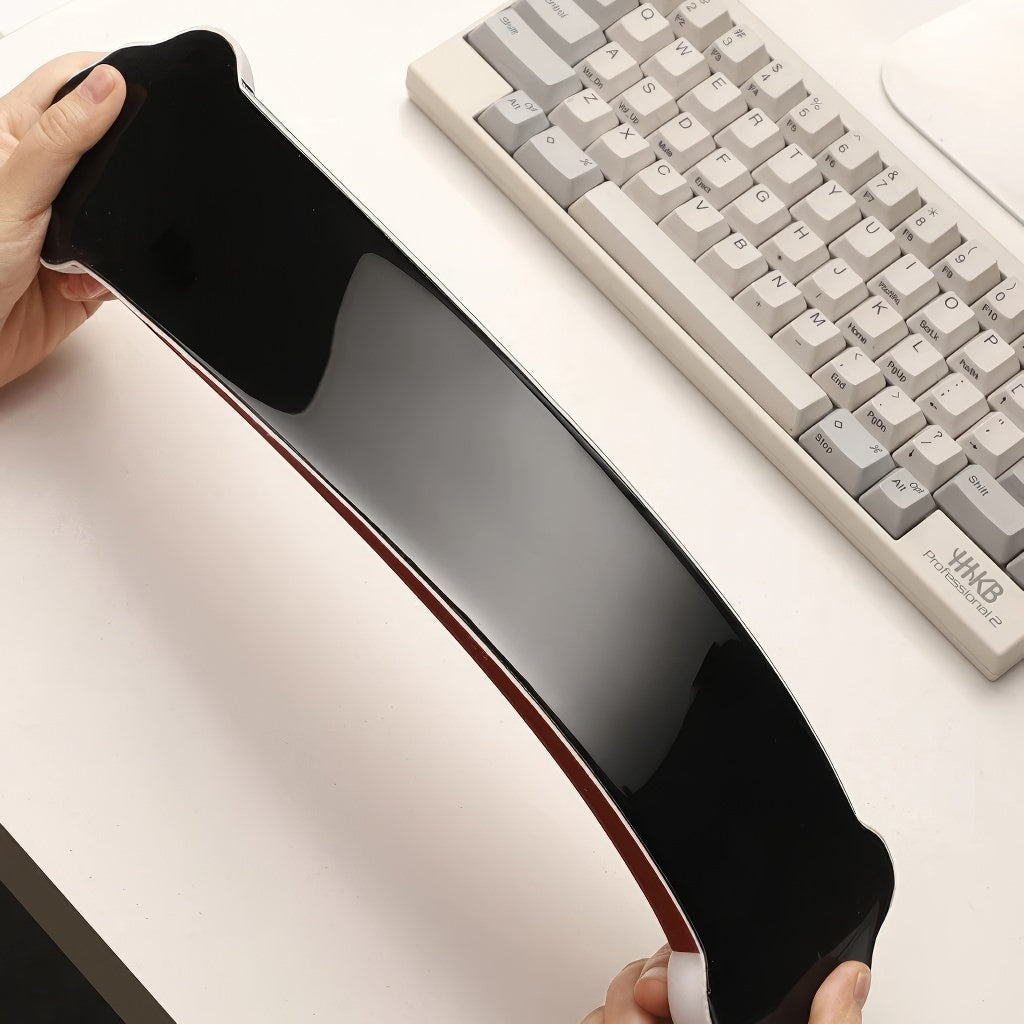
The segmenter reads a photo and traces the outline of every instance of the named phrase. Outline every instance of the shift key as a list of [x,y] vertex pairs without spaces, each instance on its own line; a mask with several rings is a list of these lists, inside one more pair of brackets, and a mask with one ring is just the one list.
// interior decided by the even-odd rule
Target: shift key
[[851,496],[858,497],[896,467],[892,458],[883,445],[846,409],[836,408],[801,436],[800,444]]
[[1024,550],[1024,509],[987,470],[977,465],[969,465],[936,491],[934,497],[940,508],[993,559],[1003,567]]

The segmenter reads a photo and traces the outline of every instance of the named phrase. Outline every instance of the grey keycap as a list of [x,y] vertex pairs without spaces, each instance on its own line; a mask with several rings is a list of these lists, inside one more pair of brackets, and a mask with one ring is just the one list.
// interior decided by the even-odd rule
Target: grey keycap
[[1024,459],[998,477],[1000,483],[1012,497],[1024,507]]
[[570,95],[582,88],[582,84],[571,67],[554,52],[515,11],[507,10],[491,16],[469,33],[468,40],[503,78],[515,87],[524,91],[547,112]]
[[560,0],[557,4],[542,0],[518,0],[514,8],[551,47],[561,57],[570,64],[576,64],[606,42],[605,36],[595,21],[572,0]]
[[891,455],[847,410],[839,408],[834,410],[800,437],[800,443],[831,476],[851,495],[858,497],[895,467]]
[[1017,502],[988,471],[977,465],[969,465],[934,493],[936,502],[959,527],[970,536],[1000,565],[1005,565],[1024,550],[1024,506]]
[[1013,580],[1024,589],[1024,554],[1011,561],[1007,567],[1007,572]]
[[921,521],[935,508],[935,502],[930,492],[905,469],[896,468],[861,496],[860,503],[884,529],[897,539]]
[[523,90],[517,90],[491,104],[479,117],[479,123],[507,152],[512,153],[535,135],[549,126],[549,121],[543,110]]
[[553,125],[529,141],[515,153],[514,158],[545,190],[557,202],[563,207],[567,207],[605,179],[595,160],[583,152],[568,136],[563,129]]

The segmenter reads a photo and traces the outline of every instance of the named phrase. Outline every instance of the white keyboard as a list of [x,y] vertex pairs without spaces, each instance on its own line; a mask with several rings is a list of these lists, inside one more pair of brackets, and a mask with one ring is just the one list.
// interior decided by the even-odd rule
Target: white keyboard
[[407,84],[412,98],[588,276],[982,672],[994,679],[1024,657],[1024,269],[740,4],[729,0],[516,0],[412,64]]

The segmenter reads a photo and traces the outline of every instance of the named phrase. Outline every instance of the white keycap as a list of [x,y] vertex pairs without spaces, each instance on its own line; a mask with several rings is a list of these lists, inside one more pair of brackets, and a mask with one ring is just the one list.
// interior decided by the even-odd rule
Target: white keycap
[[918,402],[929,422],[940,426],[955,437],[964,433],[989,411],[989,407],[980,391],[961,374],[955,373],[948,376],[921,397]]
[[677,111],[675,100],[659,82],[650,78],[645,78],[627,89],[611,103],[613,111],[622,123],[633,128],[645,138],[675,115]]
[[664,160],[658,160],[653,164],[649,165],[623,185],[623,191],[649,217],[655,222],[659,222],[675,209],[692,198],[693,193],[685,179]]
[[819,309],[832,321],[837,321],[861,302],[868,298],[868,291],[865,283],[841,258],[828,261],[799,283],[799,287],[810,305]]
[[[582,227],[657,301],[782,428],[795,437],[827,412],[829,403],[823,392],[727,297],[701,284],[705,277],[689,261],[681,259],[677,247],[614,184],[606,182],[586,194],[569,212]],[[693,296],[701,294],[701,309],[694,304]]]
[[926,426],[926,418],[921,410],[909,395],[896,385],[885,388],[857,410],[855,414],[857,420],[892,453]]
[[798,102],[778,123],[786,141],[797,144],[809,154],[816,157],[830,144],[838,140],[846,130],[837,111],[828,100],[812,94]]
[[948,292],[935,298],[907,321],[911,330],[927,338],[944,357],[948,357],[951,353],[964,344],[978,332],[979,326],[973,311],[953,293]]
[[737,198],[754,184],[749,172],[739,160],[727,149],[717,149],[698,163],[687,175],[687,180],[696,195],[702,195],[720,210]]
[[684,0],[669,17],[675,34],[687,38],[698,48],[703,50],[732,25],[725,0],[709,0],[705,3],[700,0]]
[[571,65],[577,63],[606,41],[598,24],[573,0],[560,0],[556,6],[543,0],[518,0],[513,8],[561,58]]
[[729,297],[734,297],[768,271],[768,264],[755,246],[742,236],[734,233],[713,246],[696,261],[698,265]]
[[734,231],[742,234],[758,246],[784,228],[792,219],[789,210],[771,190],[762,185],[755,185],[727,206],[722,211]]
[[887,380],[902,387],[914,400],[949,374],[949,368],[938,350],[919,334],[912,334],[902,340],[876,361]]
[[894,460],[898,466],[908,469],[932,493],[968,464],[967,456],[953,438],[939,426],[929,425],[894,453]]
[[735,85],[721,74],[714,74],[684,95],[677,103],[681,112],[693,114],[713,135],[744,113],[747,109],[746,104]]
[[584,149],[595,141],[601,135],[617,126],[619,120],[608,104],[592,89],[587,89],[569,97],[556,107],[550,114],[551,123],[560,126],[576,144]]
[[666,234],[691,260],[695,260],[714,245],[730,235],[730,228],[724,217],[704,197],[695,197],[671,213],[660,223],[660,227]]
[[767,334],[774,335],[806,309],[807,304],[802,294],[781,272],[775,271],[759,279],[742,291],[736,298],[737,303]]
[[905,322],[885,299],[877,297],[869,297],[836,322],[849,345],[861,348],[870,360],[876,360],[908,334]]
[[870,217],[861,221],[830,244],[830,251],[833,256],[844,259],[857,274],[866,280],[871,279],[901,256],[901,251],[893,234],[874,218]]
[[620,185],[637,174],[642,169],[656,160],[654,151],[644,138],[634,129],[627,125],[621,125],[599,137],[586,151],[587,155],[596,161],[605,177]]
[[560,206],[567,207],[587,191],[602,181],[603,176],[598,164],[574,143],[560,127],[552,126],[526,143],[515,153],[514,158]]
[[522,90],[517,90],[491,104],[480,116],[479,123],[507,152],[512,153],[536,134],[548,126],[549,122],[543,110]]
[[667,20],[649,3],[644,3],[608,27],[606,31],[609,40],[620,44],[641,64],[673,40],[674,34]]
[[878,368],[859,348],[847,348],[813,373],[813,380],[819,384],[834,404],[848,410],[858,408],[885,387],[885,380]]
[[618,20],[630,11],[638,6],[638,0],[577,0],[580,7],[603,29],[613,22]]
[[996,477],[1003,474],[1024,457],[1024,431],[1001,413],[992,411],[957,440],[971,461],[983,467]]
[[996,258],[976,241],[965,241],[933,267],[942,289],[953,291],[969,304],[973,303],[1001,280]]
[[595,51],[574,67],[576,74],[584,87],[592,88],[600,96],[609,102],[630,86],[639,81],[643,77],[640,65],[628,50],[616,43],[609,43]]
[[989,404],[992,409],[1003,413],[1019,427],[1024,428],[1024,371],[1012,378],[992,393],[989,398]]
[[827,244],[831,242],[857,224],[861,219],[860,211],[853,197],[838,183],[831,181],[826,181],[794,205],[792,212],[795,218],[802,220]]
[[857,497],[892,470],[894,466],[892,458],[882,445],[845,409],[835,409],[800,438],[801,446],[850,494]]
[[871,296],[836,322],[850,346],[860,347],[871,360],[876,360],[908,334],[905,322],[885,299]]
[[1018,279],[1011,277],[1002,281],[974,303],[973,309],[984,327],[996,332],[1005,339],[1012,340],[1024,333],[1024,287]]
[[904,318],[908,318],[932,299],[939,294],[939,286],[932,271],[913,254],[901,257],[868,283],[869,291],[874,294],[883,296]]
[[732,151],[748,169],[754,169],[774,154],[783,148],[782,136],[777,126],[761,109],[754,108],[739,117],[715,136],[717,144]]
[[780,61],[772,61],[753,74],[744,84],[742,92],[749,105],[763,109],[773,121],[778,121],[783,115],[808,94],[799,71],[792,66]]
[[817,161],[826,178],[835,181],[852,194],[856,193],[868,180],[882,171],[884,166],[877,148],[857,131],[850,131],[827,146],[818,156]]
[[936,508],[935,501],[925,486],[904,468],[896,468],[861,496],[860,503],[891,536],[898,538],[919,523]]
[[769,56],[762,40],[744,24],[736,24],[716,39],[705,51],[705,56],[713,71],[722,73],[737,86],[741,86],[760,68],[768,62]]
[[987,331],[978,335],[948,358],[950,371],[962,373],[965,377],[974,382],[983,394],[989,394],[1020,371],[1021,367],[1016,355],[1007,343],[994,332]]
[[711,134],[705,126],[690,113],[676,116],[648,137],[650,143],[660,157],[668,161],[679,173],[684,174],[699,161],[714,151],[716,146]]
[[991,557],[1000,565],[1004,565],[1024,550],[1024,507],[1014,500],[986,469],[971,464],[935,492],[935,499],[940,508]]
[[771,268],[780,270],[792,280],[802,280],[828,260],[829,254],[824,242],[801,221],[795,221],[763,244],[761,249]]
[[775,342],[807,373],[812,373],[846,348],[840,330],[820,310],[810,307],[774,336]]
[[642,70],[644,74],[659,81],[676,100],[712,74],[710,67],[700,51],[684,38],[680,38],[664,47],[643,63]]
[[923,262],[931,266],[949,253],[961,243],[961,236],[957,225],[952,215],[932,204],[927,204],[907,218],[896,231],[897,240],[904,251],[915,255]]
[[753,172],[754,180],[771,188],[788,207],[793,205],[820,185],[823,180],[821,171],[810,157],[798,146],[790,145],[771,157]]
[[579,89],[579,80],[569,65],[553,51],[515,11],[507,10],[491,16],[469,33],[468,40],[507,82],[525,92],[546,111],[553,109],[558,103]]
[[885,226],[890,229],[894,228],[920,208],[922,204],[916,184],[908,173],[898,166],[884,167],[881,173],[872,177],[859,191],[856,197],[865,217],[874,217]]

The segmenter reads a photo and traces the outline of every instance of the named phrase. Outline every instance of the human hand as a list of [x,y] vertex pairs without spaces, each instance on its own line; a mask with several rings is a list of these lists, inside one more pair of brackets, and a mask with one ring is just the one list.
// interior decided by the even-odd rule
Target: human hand
[[78,53],[59,58],[42,67],[0,100],[0,387],[36,366],[110,296],[104,287],[87,275],[65,275],[40,267],[39,258],[54,199],[80,157],[99,140],[114,121],[123,104],[127,88],[119,72],[103,65],[93,70],[87,79],[57,104],[50,106],[56,91],[75,74],[101,58],[102,54]]
[[[607,992],[605,1004],[588,1014],[581,1024],[670,1024],[667,977],[670,949],[666,944],[650,958],[629,963],[612,981]],[[821,985],[812,1004],[809,1024],[861,1024],[863,1007],[870,987],[870,972],[864,964],[852,961],[838,966]]]

